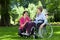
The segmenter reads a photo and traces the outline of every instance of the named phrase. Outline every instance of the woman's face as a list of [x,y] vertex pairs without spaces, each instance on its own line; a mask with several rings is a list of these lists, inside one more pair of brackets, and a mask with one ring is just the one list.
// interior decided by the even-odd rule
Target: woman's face
[[38,8],[37,10],[37,14],[41,13],[41,12]]
[[24,15],[26,18],[28,15],[28,13],[26,11]]

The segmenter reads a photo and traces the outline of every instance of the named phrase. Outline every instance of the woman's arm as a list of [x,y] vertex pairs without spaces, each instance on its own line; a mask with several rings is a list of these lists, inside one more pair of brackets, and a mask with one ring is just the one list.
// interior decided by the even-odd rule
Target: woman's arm
[[20,19],[20,26],[22,27],[26,26],[24,25],[29,21],[24,22],[22,21],[24,20]]
[[27,21],[23,24],[21,24],[22,27],[26,26],[24,25],[29,21]]
[[30,21],[32,21],[32,19],[28,16],[27,15],[27,20]]
[[47,19],[45,15],[43,15],[44,23],[40,25],[40,28],[44,28],[42,27],[47,23]]

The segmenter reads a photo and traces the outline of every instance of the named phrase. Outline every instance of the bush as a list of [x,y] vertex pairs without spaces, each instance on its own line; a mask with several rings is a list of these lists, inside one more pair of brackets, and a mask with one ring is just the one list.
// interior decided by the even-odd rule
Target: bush
[[54,13],[54,21],[56,22],[60,22],[60,13],[56,13],[55,15]]
[[[10,14],[11,20],[10,18],[11,24],[18,24],[18,22],[20,18],[21,17],[24,10],[27,10],[29,14],[31,19],[33,20],[36,14],[36,9],[38,6],[42,6],[41,2],[38,2],[38,5],[32,4],[34,3],[29,3],[28,7],[26,8],[25,8],[22,6],[17,6],[19,7],[15,6],[13,7],[15,8],[11,9]],[[16,15],[15,16],[15,14],[16,14]]]
[[49,22],[54,22],[54,17],[53,16],[49,16],[48,19]]
[[10,18],[11,24],[17,24],[20,18],[21,17],[24,10],[25,9],[21,6],[17,7],[16,5],[10,12]]

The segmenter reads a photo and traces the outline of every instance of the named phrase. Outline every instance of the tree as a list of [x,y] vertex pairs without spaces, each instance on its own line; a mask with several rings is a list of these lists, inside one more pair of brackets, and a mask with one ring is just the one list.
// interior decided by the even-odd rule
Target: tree
[[6,26],[10,24],[10,17],[8,11],[9,11],[8,7],[9,9],[9,0],[1,0],[1,26]]
[[49,13],[50,16],[51,14],[54,18],[54,22],[55,20],[56,22],[60,20],[60,14],[59,16],[60,12],[59,9],[60,11],[60,0],[40,0],[43,6],[43,8],[47,9]]

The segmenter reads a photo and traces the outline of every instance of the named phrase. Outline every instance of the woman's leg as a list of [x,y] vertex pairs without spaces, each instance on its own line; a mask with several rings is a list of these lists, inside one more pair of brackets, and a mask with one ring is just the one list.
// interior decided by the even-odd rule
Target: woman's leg
[[39,29],[41,24],[43,23],[38,23],[36,27],[37,31],[36,29],[37,33]]
[[30,34],[31,30],[32,27],[36,25],[35,24],[34,22],[30,22],[26,23],[26,25],[24,27],[24,28],[26,31],[26,33]]
[[31,28],[36,24],[33,22],[28,22],[28,25],[26,29],[28,32],[29,34],[31,32]]
[[29,23],[27,22],[24,27],[23,30],[26,34],[27,33],[26,35],[29,33],[27,29]]
[[23,33],[23,30],[19,29],[18,31],[18,35],[20,36],[24,36],[20,33]]

